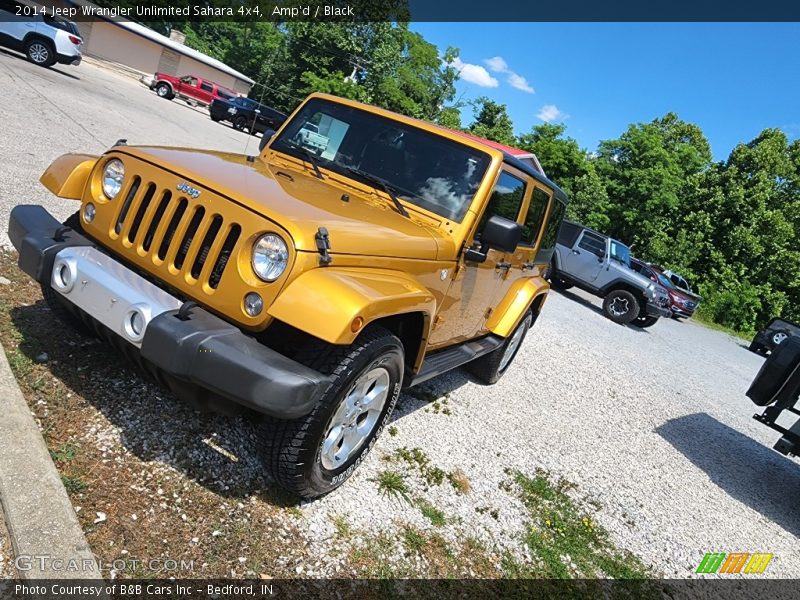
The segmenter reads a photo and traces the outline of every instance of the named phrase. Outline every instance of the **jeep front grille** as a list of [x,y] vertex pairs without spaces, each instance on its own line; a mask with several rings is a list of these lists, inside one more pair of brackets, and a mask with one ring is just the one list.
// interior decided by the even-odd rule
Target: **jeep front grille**
[[224,223],[223,216],[206,209],[203,205],[180,194],[173,194],[171,190],[160,188],[156,182],[146,181],[137,175],[132,178],[123,195],[114,217],[114,234],[123,247],[135,248],[140,257],[149,257],[156,266],[165,265],[172,277],[180,277],[191,283],[207,284],[209,288],[216,290],[224,273],[230,256],[241,234],[241,226],[237,223]]

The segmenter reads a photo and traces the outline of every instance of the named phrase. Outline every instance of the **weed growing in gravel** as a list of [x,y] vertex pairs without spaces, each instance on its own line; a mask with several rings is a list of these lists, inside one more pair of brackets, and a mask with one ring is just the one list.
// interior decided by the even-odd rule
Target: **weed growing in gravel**
[[411,504],[413,503],[409,495],[410,491],[404,474],[396,471],[386,470],[380,473],[376,479],[373,480],[377,482],[379,492],[386,496],[402,499]]
[[[406,447],[402,447],[395,451],[396,457],[402,460],[412,467],[417,469],[421,475],[429,485],[441,485],[447,476],[447,474],[443,469],[430,465],[430,460],[426,454],[421,449],[416,447],[411,449]],[[387,460],[394,460],[391,456]]]
[[424,499],[418,498],[415,503],[424,517],[425,517],[435,526],[442,526],[446,525],[448,520],[443,512]]
[[468,494],[471,488],[470,482],[468,478],[461,469],[457,467],[447,475],[447,479],[456,491],[461,494]]
[[406,549],[416,554],[421,554],[426,543],[426,539],[424,535],[416,529],[410,526],[405,526],[403,529],[403,542]]
[[394,437],[398,435],[398,430],[396,426],[390,426],[387,430],[390,436]]
[[69,494],[77,494],[83,492],[88,488],[88,484],[81,479],[80,476],[72,474],[73,475],[62,475],[61,478],[63,484],[66,490]]
[[338,516],[333,517],[332,521],[337,533],[341,537],[349,537],[352,532],[350,525],[347,521],[346,518],[340,515],[336,515]]
[[[609,538],[607,532],[588,515],[583,513],[566,492],[575,486],[563,480],[552,482],[548,473],[538,469],[533,478],[518,472],[512,474],[521,499],[529,512],[530,521],[524,535],[524,541],[533,554],[540,561],[542,570],[536,572],[535,576],[550,578],[590,578],[606,576],[616,579],[643,579],[653,576],[646,566],[633,554],[615,547]],[[518,570],[527,571],[507,560],[503,564],[509,576],[519,575]]]
[[52,459],[57,462],[68,462],[74,460],[79,447],[72,443],[66,443],[61,445],[56,450],[50,449],[49,452]]

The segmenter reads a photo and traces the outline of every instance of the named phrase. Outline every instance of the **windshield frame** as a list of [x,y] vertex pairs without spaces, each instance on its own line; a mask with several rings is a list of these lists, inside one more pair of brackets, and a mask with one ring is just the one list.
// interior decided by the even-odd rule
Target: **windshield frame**
[[[404,207],[440,221],[456,224],[463,224],[477,199],[491,182],[486,182],[492,178],[493,168],[497,160],[491,151],[480,144],[458,139],[458,134],[448,135],[448,130],[423,122],[400,115],[384,114],[380,109],[370,110],[361,106],[357,103],[343,102],[324,96],[312,96],[297,109],[286,121],[267,146],[268,150],[289,156],[306,164],[309,159],[298,149],[293,147],[294,143],[289,134],[295,128],[293,135],[303,129],[310,131],[306,126],[315,112],[304,116],[304,112],[319,102],[323,111],[326,105],[333,109],[331,118],[336,118],[335,110],[361,112],[368,118],[385,121],[386,126],[411,132],[423,138],[427,136],[446,145],[463,148],[465,161],[474,158],[476,162],[475,176],[471,191],[464,195],[458,210],[447,214],[444,208],[433,201],[424,199],[417,193],[378,173],[359,168],[359,164],[348,164],[321,156],[322,152],[317,153],[318,166],[336,175],[369,187],[379,194],[389,196],[382,187],[376,187],[374,182],[348,170],[353,167],[386,182],[396,194]],[[317,135],[321,135],[317,124]]]

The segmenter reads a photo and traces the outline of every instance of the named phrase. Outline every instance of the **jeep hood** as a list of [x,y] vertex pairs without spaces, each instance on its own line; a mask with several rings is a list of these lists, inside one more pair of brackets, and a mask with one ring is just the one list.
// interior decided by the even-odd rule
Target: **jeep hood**
[[[171,188],[183,181],[201,189],[209,189],[272,220],[290,233],[297,250],[316,252],[315,235],[319,227],[325,227],[330,235],[331,253],[413,258],[434,260],[453,250],[453,243],[433,226],[424,224],[422,217],[413,220],[400,215],[391,203],[371,193],[364,193],[354,186],[342,187],[317,177],[265,162],[257,157],[252,163],[243,155],[192,149],[159,147],[126,147],[113,150],[148,162],[165,170],[165,179],[174,178]],[[350,197],[343,201],[343,194]]]

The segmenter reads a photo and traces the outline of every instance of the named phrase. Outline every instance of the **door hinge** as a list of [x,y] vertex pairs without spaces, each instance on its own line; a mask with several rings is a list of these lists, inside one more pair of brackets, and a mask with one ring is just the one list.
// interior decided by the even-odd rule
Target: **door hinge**
[[326,266],[332,262],[332,258],[329,253],[331,247],[328,230],[324,227],[320,227],[315,235],[316,248],[320,256],[319,262],[321,266]]
[[442,324],[443,320],[441,316],[437,315],[434,319],[432,325],[432,329],[437,329]]

